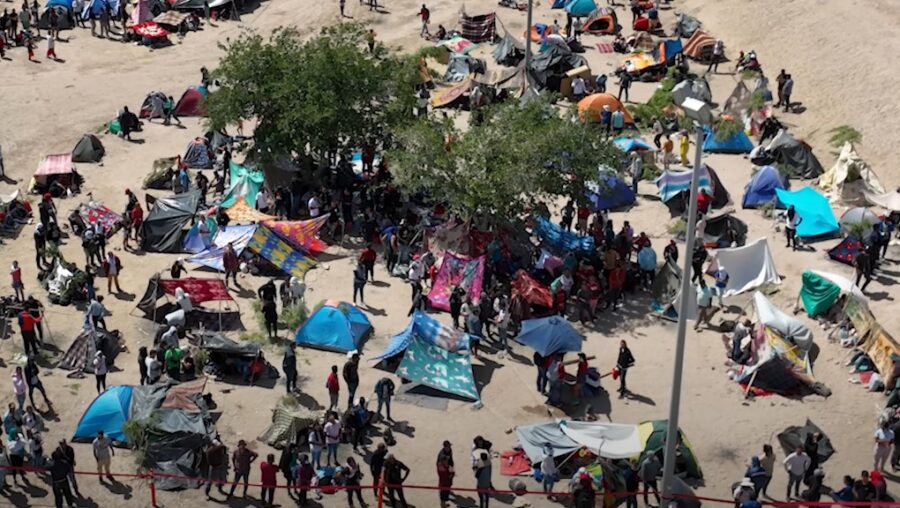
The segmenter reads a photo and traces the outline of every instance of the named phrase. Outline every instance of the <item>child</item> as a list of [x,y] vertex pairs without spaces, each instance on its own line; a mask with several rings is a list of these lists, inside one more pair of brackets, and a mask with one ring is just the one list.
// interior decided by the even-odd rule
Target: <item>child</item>
[[686,167],[691,167],[688,159],[688,152],[690,143],[690,139],[687,131],[685,130],[681,132],[680,145],[680,156],[682,165]]
[[49,59],[56,60],[57,58],[55,51],[55,37],[49,37],[47,45],[47,58]]
[[33,41],[30,37],[26,39],[26,46],[28,54],[28,60],[30,61],[34,61],[34,45]]

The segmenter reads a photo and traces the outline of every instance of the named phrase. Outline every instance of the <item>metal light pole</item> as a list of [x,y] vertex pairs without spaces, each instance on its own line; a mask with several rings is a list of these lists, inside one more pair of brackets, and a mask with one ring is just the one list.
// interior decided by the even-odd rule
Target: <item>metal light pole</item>
[[533,0],[528,0],[527,19],[527,23],[525,35],[526,40],[525,55],[525,84],[526,90],[530,88],[530,68],[532,56],[531,47],[532,43],[531,38],[532,18],[533,12]]
[[691,261],[695,243],[697,212],[697,199],[699,183],[699,172],[702,162],[703,124],[711,124],[709,106],[701,101],[688,99],[681,105],[687,116],[695,121],[696,132],[694,165],[692,173],[687,223],[687,234],[681,285],[681,299],[678,311],[677,333],[669,416],[665,443],[662,486],[663,501],[671,506],[674,502],[672,495],[676,455],[675,451],[679,438],[679,418],[686,330],[690,298],[694,298],[691,281]]

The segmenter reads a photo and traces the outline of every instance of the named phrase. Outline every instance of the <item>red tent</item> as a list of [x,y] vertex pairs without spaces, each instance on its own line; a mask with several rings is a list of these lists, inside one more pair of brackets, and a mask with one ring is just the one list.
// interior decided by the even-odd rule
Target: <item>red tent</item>
[[206,116],[206,100],[205,93],[196,87],[192,87],[186,90],[175,106],[174,111],[177,116]]

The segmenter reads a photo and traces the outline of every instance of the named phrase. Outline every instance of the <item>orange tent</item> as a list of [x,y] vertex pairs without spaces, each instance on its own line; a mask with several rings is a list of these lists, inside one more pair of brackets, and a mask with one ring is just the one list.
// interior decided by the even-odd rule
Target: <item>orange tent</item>
[[545,37],[553,32],[553,27],[548,25],[543,25],[543,33],[540,32],[537,25],[533,25],[529,31],[524,36],[530,36],[532,42],[538,43],[542,41],[543,37]]
[[630,113],[618,99],[610,94],[602,93],[598,93],[590,95],[579,101],[578,106],[579,115],[584,121],[593,122],[599,122],[604,106],[608,106],[610,111],[622,111],[624,115],[625,124],[634,124],[634,121]]
[[695,60],[707,61],[711,58],[712,52],[716,39],[703,31],[697,29],[684,45],[683,50],[685,55]]
[[619,27],[615,13],[612,9],[606,8],[600,8],[595,11],[583,25],[582,30],[583,33],[614,35],[617,31]]

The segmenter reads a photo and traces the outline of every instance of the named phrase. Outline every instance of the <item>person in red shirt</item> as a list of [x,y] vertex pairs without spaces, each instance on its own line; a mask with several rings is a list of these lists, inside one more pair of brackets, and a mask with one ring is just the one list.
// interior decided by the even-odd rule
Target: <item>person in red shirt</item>
[[130,212],[131,220],[131,227],[134,234],[134,239],[139,242],[142,234],[143,211],[140,203],[135,203]]
[[616,310],[616,305],[620,299],[624,301],[624,296],[622,291],[624,287],[626,277],[626,273],[623,262],[619,262],[609,275],[609,291],[607,300],[605,305],[604,310],[612,306],[613,312]]
[[18,261],[14,260],[12,263],[10,274],[11,275],[12,287],[15,292],[16,301],[25,301],[24,289],[24,285],[22,281],[22,273]]
[[330,400],[330,404],[327,410],[329,411],[333,410],[339,410],[339,390],[340,388],[338,374],[338,367],[334,364],[331,368],[331,372],[328,377],[326,383],[326,388],[328,389]]
[[455,474],[453,466],[449,462],[449,458],[441,456],[437,464],[438,486],[440,489],[439,496],[441,508],[447,508]]
[[371,242],[366,247],[360,254],[359,261],[365,268],[367,276],[374,283],[374,268],[377,257],[377,253],[373,250]]
[[638,252],[646,246],[652,246],[651,241],[645,232],[641,232],[639,236],[634,243],[635,247],[635,251]]
[[588,234],[588,219],[590,215],[590,209],[586,206],[583,205],[578,207],[577,212],[577,220],[576,229],[579,233],[584,234]]
[[589,368],[586,353],[578,353],[578,359],[576,375],[576,381],[575,392],[576,396],[580,394],[585,397],[589,395],[585,393],[586,380]]
[[29,350],[31,350],[31,354],[37,356],[39,353],[39,349],[35,331],[35,326],[42,320],[42,316],[38,316],[36,317],[26,310],[23,310],[19,315],[19,322],[24,344],[24,351],[27,357],[29,354]]
[[277,482],[277,473],[280,467],[274,463],[275,459],[274,454],[268,454],[265,462],[260,463],[262,491],[261,498],[265,506],[272,507],[273,503],[274,493]]
[[430,32],[428,26],[430,22],[430,10],[423,3],[419,13],[421,19],[422,25],[420,32],[420,37],[430,37]]
[[709,195],[705,189],[700,189],[699,193],[697,197],[697,208],[698,212],[702,215],[706,215],[708,212],[713,198]]

